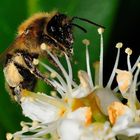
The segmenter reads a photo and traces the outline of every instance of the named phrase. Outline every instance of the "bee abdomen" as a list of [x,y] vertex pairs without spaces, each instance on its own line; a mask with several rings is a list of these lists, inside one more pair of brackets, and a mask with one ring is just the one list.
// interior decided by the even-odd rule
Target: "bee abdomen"
[[37,81],[35,76],[30,72],[30,70],[21,65],[17,63],[15,63],[15,65],[18,70],[18,71],[22,76],[23,77],[23,81],[20,83],[23,89],[26,89],[32,91],[34,89],[36,82]]

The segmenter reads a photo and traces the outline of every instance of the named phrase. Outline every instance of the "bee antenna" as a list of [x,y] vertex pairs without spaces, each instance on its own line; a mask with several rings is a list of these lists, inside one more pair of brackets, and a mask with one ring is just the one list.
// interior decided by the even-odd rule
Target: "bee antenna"
[[83,32],[87,33],[87,30],[80,26],[74,23],[70,23],[74,26],[77,27],[83,31]]
[[84,21],[91,24],[96,26],[99,27],[106,29],[105,28],[105,27],[96,23],[84,18],[78,17],[76,16],[72,18],[72,20],[77,19]]

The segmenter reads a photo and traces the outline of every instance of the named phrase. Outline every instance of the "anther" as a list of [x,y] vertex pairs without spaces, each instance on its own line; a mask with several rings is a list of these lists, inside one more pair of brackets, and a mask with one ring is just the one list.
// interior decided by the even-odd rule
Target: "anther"
[[98,33],[101,34],[105,31],[104,30],[103,28],[98,28]]
[[120,42],[118,42],[115,47],[118,48],[122,48],[123,44]]
[[88,39],[84,39],[83,41],[82,39],[82,43],[87,46],[91,45],[90,44],[90,41]]
[[132,54],[132,50],[130,48],[126,48],[125,51],[126,54],[131,55]]

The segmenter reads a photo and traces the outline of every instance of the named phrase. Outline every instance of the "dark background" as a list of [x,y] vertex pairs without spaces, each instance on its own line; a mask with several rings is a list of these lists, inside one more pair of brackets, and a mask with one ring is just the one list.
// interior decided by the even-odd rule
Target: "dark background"
[[[14,39],[16,35],[17,27],[27,18],[35,12],[46,11],[48,12],[56,9],[61,12],[65,13],[70,16],[76,16],[83,17],[105,26],[106,28],[104,35],[104,50],[105,48],[104,57],[104,71],[105,75],[104,80],[106,84],[114,63],[116,54],[115,43],[122,41],[125,47],[122,49],[119,67],[126,70],[126,55],[124,51],[126,47],[130,47],[133,51],[133,54],[131,58],[133,64],[140,53],[139,44],[139,35],[140,31],[139,27],[140,23],[140,1],[136,0],[88,0],[84,1],[78,0],[60,0],[62,1],[54,0],[1,0],[0,3],[0,54],[11,44]],[[20,107],[15,103],[11,100],[9,96],[5,90],[3,73],[1,67],[0,72],[0,140],[5,140],[5,132],[14,132],[20,129],[20,121],[25,119],[22,115]],[[96,30],[97,28],[87,24],[80,21],[76,22],[88,30],[87,34],[82,33],[79,29],[75,29],[74,34],[75,38],[74,49],[74,55],[73,60],[78,62],[78,64],[74,66],[74,75],[77,76],[77,70],[81,69],[85,69],[85,64],[83,59],[85,56],[85,47],[81,44],[82,39],[86,38],[90,39],[91,43],[90,48],[89,46],[91,61],[91,66],[94,61],[99,59],[99,37]],[[40,85],[40,90],[42,90],[41,87]],[[49,89],[44,89],[47,91]]]

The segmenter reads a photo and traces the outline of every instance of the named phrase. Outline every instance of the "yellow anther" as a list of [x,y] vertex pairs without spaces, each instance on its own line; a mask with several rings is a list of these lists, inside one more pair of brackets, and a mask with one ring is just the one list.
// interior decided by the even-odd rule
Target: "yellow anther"
[[33,61],[34,66],[35,65],[38,65],[39,64],[39,60],[34,58]]
[[118,42],[115,47],[118,48],[122,48],[123,44],[120,42]]
[[132,54],[132,50],[130,48],[126,48],[125,51],[126,54],[131,55]]
[[90,45],[90,41],[88,39],[84,39],[82,42],[84,45],[89,46]]
[[98,28],[98,33],[101,34],[105,31],[104,30],[103,28]]

